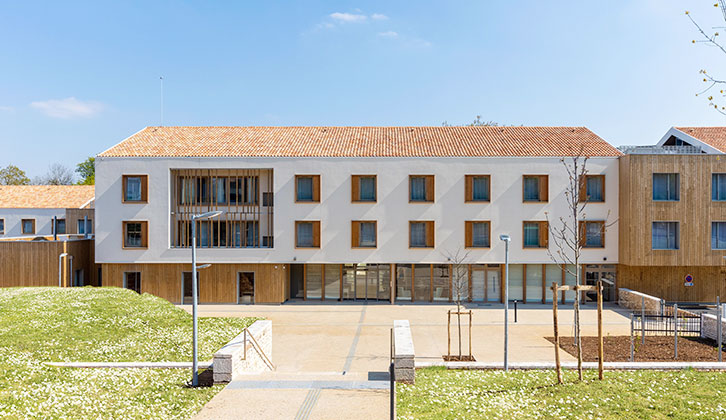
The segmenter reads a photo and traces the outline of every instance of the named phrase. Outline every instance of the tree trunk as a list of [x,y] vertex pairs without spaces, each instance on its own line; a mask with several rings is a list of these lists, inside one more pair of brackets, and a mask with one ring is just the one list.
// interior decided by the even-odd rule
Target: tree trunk
[[580,318],[580,288],[579,268],[577,264],[575,265],[576,273],[576,293],[574,306],[575,328],[575,333],[577,352],[578,374],[579,379],[581,382],[583,378],[582,367],[582,348],[581,341]]
[[460,302],[460,298],[457,302],[457,312],[458,334],[458,351],[459,359],[461,362],[462,354],[461,331],[461,315]]

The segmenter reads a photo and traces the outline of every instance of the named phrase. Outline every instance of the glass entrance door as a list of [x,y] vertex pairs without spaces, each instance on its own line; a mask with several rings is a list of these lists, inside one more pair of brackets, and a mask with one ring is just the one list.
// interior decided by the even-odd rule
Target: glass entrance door
[[[183,272],[182,277],[182,304],[193,304],[192,283],[192,272]],[[199,273],[197,273],[197,300],[199,303],[199,277]]]
[[378,281],[379,283],[378,274],[378,270],[376,265],[372,265],[367,267],[367,278],[366,295],[366,299],[370,300],[374,300],[378,299],[377,293],[378,289]]
[[490,270],[492,269],[486,271],[487,300],[487,301],[492,302],[497,302],[501,300],[501,293],[500,270]]
[[472,301],[477,302],[485,302],[485,270],[479,269],[472,269],[471,275],[472,289]]
[[238,296],[237,303],[254,303],[254,283],[255,279],[254,273],[250,272],[239,272],[238,275]]

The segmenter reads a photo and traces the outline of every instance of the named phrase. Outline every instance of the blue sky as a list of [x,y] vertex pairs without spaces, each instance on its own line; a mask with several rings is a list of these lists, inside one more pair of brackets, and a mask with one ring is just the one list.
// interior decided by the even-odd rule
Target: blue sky
[[697,34],[683,12],[687,9],[708,28],[725,24],[711,1],[643,0],[599,2],[568,1],[548,2],[522,0],[517,2],[417,1],[114,2],[4,2],[0,10],[0,166],[15,164],[33,176],[43,174],[50,163],[59,162],[69,166],[98,153],[147,125],[159,125],[159,76],[164,76],[164,125],[439,125],[445,120],[453,124],[467,123],[477,115],[507,125],[585,125],[614,145],[655,143],[672,125],[726,125],[726,118],[707,107],[707,100],[694,96],[703,85],[697,72],[702,68],[726,70],[726,56],[707,46],[690,44]]

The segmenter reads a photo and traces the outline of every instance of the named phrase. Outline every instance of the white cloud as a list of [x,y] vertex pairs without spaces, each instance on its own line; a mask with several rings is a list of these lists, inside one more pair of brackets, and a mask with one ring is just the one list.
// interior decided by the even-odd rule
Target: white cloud
[[386,38],[396,38],[398,37],[398,33],[394,31],[385,31],[387,32],[382,32],[378,33],[378,36]]
[[387,20],[388,18],[389,17],[383,14],[382,14],[375,13],[371,15],[371,19],[376,20]]
[[329,15],[333,20],[341,22],[350,23],[358,23],[367,21],[367,16],[362,14],[343,13],[339,12],[336,12]]
[[15,109],[11,106],[0,106],[0,111],[5,112],[13,112],[14,110]]
[[79,117],[87,118],[92,117],[101,112],[103,108],[103,104],[93,101],[83,101],[79,100],[74,97],[69,97],[64,99],[54,99],[43,101],[32,102],[30,106],[53,118],[67,119]]

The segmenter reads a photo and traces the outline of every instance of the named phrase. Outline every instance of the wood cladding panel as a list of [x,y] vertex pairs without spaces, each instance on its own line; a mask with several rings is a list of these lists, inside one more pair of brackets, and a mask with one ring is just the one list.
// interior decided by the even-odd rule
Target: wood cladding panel
[[[620,178],[619,228],[619,263],[632,266],[722,266],[726,250],[711,250],[711,221],[726,221],[726,202],[711,201],[711,174],[726,172],[726,160],[716,155],[626,155],[619,159]],[[679,250],[653,250],[651,239],[653,221],[673,221],[679,223]],[[653,173],[679,173],[680,201],[653,201]]]
[[[237,276],[239,272],[255,272],[255,303],[280,303],[286,300],[285,294],[289,293],[286,288],[287,273],[289,266],[282,264],[212,264],[209,268],[200,270],[200,282],[199,299],[200,303],[237,303]],[[149,293],[166,299],[174,303],[181,303],[181,281],[183,272],[191,272],[191,264],[102,264],[104,286],[123,287],[123,280],[124,272],[141,272],[141,293]]]
[[78,234],[78,220],[84,220],[84,217],[87,216],[90,222],[91,226],[91,233],[95,230],[93,229],[94,219],[94,209],[75,209],[69,208],[65,210],[66,228],[66,234]]
[[[93,240],[80,240],[76,241],[59,242],[45,241],[0,241],[0,287],[58,286],[58,277],[59,257],[62,253],[66,252],[73,257],[73,270],[83,269],[86,284],[95,284],[96,270],[93,261]],[[68,259],[64,257],[62,267],[63,273],[62,284],[66,286],[70,285],[71,274]]]
[[[676,301],[681,302],[715,302],[718,295],[723,300],[726,295],[726,269],[718,266],[685,266],[681,267],[665,266],[633,266],[619,265],[617,272],[617,284],[619,288],[627,288],[658,297],[670,302]],[[691,274],[694,279],[694,286],[685,287],[685,276]]]

